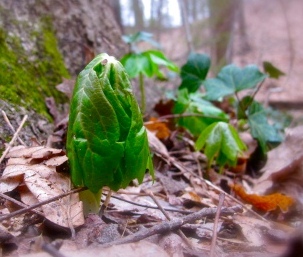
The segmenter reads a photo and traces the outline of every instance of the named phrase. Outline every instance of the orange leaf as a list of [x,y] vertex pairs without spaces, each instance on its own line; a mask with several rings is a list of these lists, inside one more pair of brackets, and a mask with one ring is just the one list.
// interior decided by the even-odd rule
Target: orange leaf
[[156,136],[160,139],[165,139],[170,136],[170,131],[165,123],[163,122],[158,121],[158,119],[154,117],[151,117],[150,119],[150,123],[145,125],[145,127],[149,130],[153,132],[156,132]]
[[243,200],[248,203],[253,205],[256,208],[265,211],[272,211],[279,207],[283,212],[287,212],[289,207],[294,203],[294,202],[293,198],[289,197],[280,193],[269,194],[271,195],[260,196],[255,194],[247,194],[242,186],[236,184],[231,187],[237,196],[238,195],[242,200]]

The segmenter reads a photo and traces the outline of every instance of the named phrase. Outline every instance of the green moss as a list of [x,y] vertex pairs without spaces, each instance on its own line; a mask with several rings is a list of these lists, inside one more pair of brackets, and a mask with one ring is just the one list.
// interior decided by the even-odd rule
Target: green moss
[[0,98],[11,103],[20,105],[29,109],[33,109],[38,113],[50,119],[45,103],[45,97],[53,96],[57,103],[62,103],[68,100],[63,94],[56,90],[55,86],[61,82],[63,77],[67,78],[70,77],[57,46],[57,40],[51,24],[51,20],[44,18],[37,30],[33,31],[32,27],[28,24],[18,24],[19,28],[27,30],[33,44],[35,51],[29,50],[24,48],[20,39],[12,35],[0,28]]

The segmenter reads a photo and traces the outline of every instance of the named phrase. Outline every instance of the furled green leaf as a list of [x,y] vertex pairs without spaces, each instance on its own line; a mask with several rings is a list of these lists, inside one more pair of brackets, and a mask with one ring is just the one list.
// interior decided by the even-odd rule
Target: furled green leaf
[[91,192],[96,193],[104,186],[107,186],[114,190],[121,188],[125,188],[131,180],[136,179],[141,183],[147,168],[153,176],[153,168],[150,161],[150,155],[146,131],[143,122],[137,102],[132,92],[130,83],[127,75],[122,65],[113,57],[104,54],[100,54],[94,58],[78,76],[71,103],[67,139],[67,152],[70,164],[72,180],[75,186],[87,186]]
[[217,77],[215,78],[208,79],[203,83],[206,89],[207,95],[206,94],[207,99],[212,100],[217,100],[222,97],[227,96],[246,89],[253,88],[259,83],[265,79],[266,75],[259,71],[256,65],[248,65],[242,69],[232,64],[222,68]]
[[270,142],[274,143],[278,143],[282,141],[282,138],[277,129],[273,126],[268,123],[267,116],[265,110],[261,104],[255,101],[254,101],[250,107],[248,109],[248,120],[250,127],[251,133],[254,138],[257,139],[262,149],[263,153],[266,153],[268,149],[267,147],[267,143]]
[[131,44],[137,43],[141,41],[143,41],[149,43],[157,48],[160,48],[160,44],[153,39],[153,34],[147,32],[141,31],[138,32],[134,34],[128,35],[123,35],[122,38],[126,43]]
[[202,132],[196,142],[195,146],[198,151],[204,148],[204,152],[208,159],[208,165],[211,165],[214,159],[216,158],[216,163],[221,167],[227,164],[232,166],[236,164],[237,158],[239,154],[246,148],[235,129],[229,124],[224,122],[217,122],[210,125],[205,129]]
[[187,63],[183,66],[181,68],[181,76],[182,82],[179,88],[181,89],[186,88],[187,88],[190,93],[195,92],[197,91],[205,79],[209,70],[210,66],[210,59],[207,55],[195,53],[191,53],[188,58]]
[[156,76],[160,78],[165,78],[164,74],[161,71],[159,67],[164,66],[173,71],[178,73],[178,67],[166,58],[164,54],[160,51],[153,50],[149,50],[141,53],[130,53],[125,55],[121,60],[121,62],[125,68],[126,71],[131,78],[137,77],[142,72],[145,76],[150,77]]
[[152,61],[154,63],[158,65],[167,67],[170,70],[174,72],[179,72],[179,68],[174,63],[167,59],[167,58],[163,53],[163,52],[155,50],[148,50],[150,51],[145,51],[149,54]]
[[263,67],[266,74],[267,73],[271,79],[272,78],[279,79],[280,76],[284,76],[285,74],[284,72],[279,69],[270,62],[264,61],[263,63]]
[[130,54],[126,54],[121,60],[121,62],[123,65],[130,78],[133,78],[138,77],[139,73],[142,73],[149,77],[153,76],[154,70],[153,64],[151,63],[148,55],[131,53]]
[[176,102],[173,111],[176,114],[183,114],[183,117],[178,118],[178,125],[183,127],[187,129],[195,136],[200,135],[201,131],[208,126],[213,123],[219,121],[228,121],[228,115],[208,101],[204,100],[201,95],[197,93],[189,94],[187,89],[185,88],[178,91],[177,101]]

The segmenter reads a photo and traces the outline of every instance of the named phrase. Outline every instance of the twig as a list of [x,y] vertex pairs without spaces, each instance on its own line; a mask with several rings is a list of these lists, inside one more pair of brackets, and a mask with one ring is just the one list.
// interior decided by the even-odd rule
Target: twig
[[[155,209],[159,209],[158,206],[156,206],[146,205],[134,202],[121,198],[117,196],[112,195],[111,197],[119,200],[122,201],[138,206],[146,208]],[[185,214],[190,214],[193,212],[191,211],[179,210],[177,209],[163,208],[166,211],[173,212],[177,212]],[[146,195],[148,194],[143,194]]]
[[102,217],[104,213],[107,209],[110,201],[111,195],[112,197],[112,190],[108,190],[108,192],[106,196],[106,198],[104,202],[99,211],[99,214],[97,214],[101,217]]
[[172,157],[171,157],[170,161],[174,166],[182,171],[188,172],[189,173],[196,178],[201,179],[199,180],[203,181],[209,186],[223,194],[227,197],[243,207],[246,210],[259,218],[264,221],[269,223],[271,222],[267,220],[259,214],[245,206],[243,203],[234,197],[232,195],[228,194],[220,188],[214,185],[214,184],[207,180],[202,177],[200,177],[192,171],[188,169],[181,163],[176,159]]
[[170,114],[162,116],[161,116],[154,121],[150,121],[144,122],[145,125],[154,124],[154,123],[167,122],[166,119],[176,119],[186,117],[199,117],[210,118],[219,120],[220,118],[214,116],[201,114],[197,113],[182,113],[180,114]]
[[3,153],[0,159],[0,163],[1,163],[9,151],[11,147],[12,147],[18,136],[18,135],[20,132],[22,128],[28,117],[28,115],[25,115],[21,122],[21,123],[16,132],[15,132],[13,137],[9,143],[7,147]]
[[[217,211],[217,208],[206,208],[197,212],[190,214],[186,216],[182,219],[178,219],[170,221],[166,221],[159,224],[149,229],[141,230],[133,234],[117,240],[101,245],[104,247],[109,247],[113,245],[126,244],[124,243],[136,242],[156,234],[161,234],[169,232],[178,229],[183,225],[187,223],[190,223],[203,218],[215,215]],[[236,207],[223,208],[221,212],[222,215],[231,215],[242,210],[239,206],[234,206]]]
[[210,253],[210,257],[214,257],[215,255],[215,250],[217,235],[218,223],[222,206],[223,206],[225,195],[221,193],[219,198],[219,202],[217,207],[218,209],[218,210],[215,217],[214,224],[212,240],[211,245]]
[[[2,193],[0,193],[0,197],[5,199],[21,207],[25,208],[29,207],[29,206],[19,201],[15,200],[15,199],[8,196]],[[43,216],[45,215],[41,212],[34,210],[32,210],[30,211]]]
[[20,210],[13,212],[2,217],[0,217],[0,222],[18,215],[25,213],[43,205],[45,205],[60,199],[71,194],[77,193],[88,189],[86,187],[82,187],[80,188],[74,189],[65,193],[59,195],[48,199],[48,200],[43,201],[36,204],[32,205]]
[[[10,122],[5,112],[2,110],[2,114],[5,121],[12,131],[14,133],[16,132],[14,128]],[[22,139],[18,136],[17,139],[18,140],[20,144],[25,145],[26,145]]]
[[[170,221],[171,219],[169,215],[167,213],[163,208],[159,202],[155,197],[151,191],[150,190],[149,195],[153,200],[159,208],[160,210],[166,218],[166,219]],[[178,234],[188,246],[192,249],[193,249],[193,245],[191,243],[185,235],[179,228],[177,231]]]
[[183,0],[179,0],[179,4],[182,16],[184,28],[185,30],[187,42],[188,48],[189,53],[194,51],[193,43],[192,40],[192,36],[190,30],[190,26],[188,21],[188,17],[187,10],[185,4]]

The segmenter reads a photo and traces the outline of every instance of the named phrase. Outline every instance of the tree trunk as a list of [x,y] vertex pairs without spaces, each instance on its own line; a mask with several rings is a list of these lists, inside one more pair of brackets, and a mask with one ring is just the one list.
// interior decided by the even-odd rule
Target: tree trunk
[[[62,82],[63,77],[75,76],[95,55],[101,52],[106,52],[119,58],[126,52],[126,46],[121,39],[121,33],[109,4],[109,0],[67,0],[63,1],[55,0],[0,0],[0,109],[6,112],[16,129],[24,114],[30,114],[27,124],[21,134],[21,138],[25,135],[28,143],[33,136],[43,141],[51,130],[49,125],[50,117],[45,102],[45,97],[54,97],[57,103],[65,103],[69,100],[63,94],[56,90],[55,86]],[[4,142],[8,142],[12,134],[0,112],[0,153]]]
[[145,26],[144,25],[144,18],[143,5],[141,0],[132,0],[132,6],[134,14],[135,22],[135,27],[137,31],[141,31],[143,30]]
[[234,23],[235,16],[237,8],[236,1],[232,0],[209,0],[208,2],[210,13],[210,27],[211,33],[213,40],[211,50],[212,56],[213,70],[216,74],[223,66],[227,64],[231,61],[232,53],[232,34]]
[[124,32],[123,29],[122,19],[121,14],[121,7],[120,0],[111,0],[110,2],[111,8],[112,6],[113,13],[117,22],[118,25],[122,33]]

